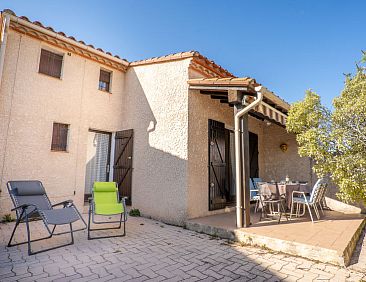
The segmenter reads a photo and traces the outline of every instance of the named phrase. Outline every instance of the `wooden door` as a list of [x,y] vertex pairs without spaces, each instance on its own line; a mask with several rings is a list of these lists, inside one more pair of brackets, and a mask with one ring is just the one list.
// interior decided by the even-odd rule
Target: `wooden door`
[[114,156],[113,177],[114,181],[118,183],[120,197],[128,197],[127,204],[131,205],[132,201],[132,169],[133,155],[132,157],[133,149],[133,128],[132,129],[116,132],[115,137],[115,152]]
[[249,132],[249,146],[250,166],[250,178],[258,178],[259,176],[258,154],[259,153],[258,148],[258,135],[251,132]]
[[209,156],[208,160],[209,172],[209,210],[213,210],[225,208],[227,206],[232,204],[234,200],[230,193],[231,178],[230,175],[231,171],[229,165],[230,161],[229,146],[229,130],[225,129],[225,124],[214,120],[209,120]]

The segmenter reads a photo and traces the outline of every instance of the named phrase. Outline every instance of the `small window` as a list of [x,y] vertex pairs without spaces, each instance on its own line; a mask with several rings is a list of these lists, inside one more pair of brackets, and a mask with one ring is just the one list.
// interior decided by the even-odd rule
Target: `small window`
[[51,149],[53,151],[67,151],[67,147],[68,135],[69,125],[67,124],[57,123],[53,123],[53,131]]
[[63,56],[49,51],[42,48],[41,53],[39,68],[39,73],[45,74],[53,77],[60,78],[61,78],[61,73],[63,58]]
[[100,70],[99,86],[99,90],[103,91],[110,92],[111,73],[111,72],[106,71],[104,70]]

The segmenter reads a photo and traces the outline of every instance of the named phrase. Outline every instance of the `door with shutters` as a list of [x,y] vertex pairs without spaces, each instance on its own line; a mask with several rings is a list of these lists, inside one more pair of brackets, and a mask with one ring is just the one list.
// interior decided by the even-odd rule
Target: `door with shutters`
[[208,160],[209,172],[209,210],[221,209],[235,204],[235,196],[231,192],[232,179],[231,175],[232,171],[230,165],[230,131],[225,128],[225,124],[217,121],[209,120],[209,156]]
[[133,157],[132,159],[133,147],[133,128],[132,129],[116,132],[115,137],[115,149],[113,171],[113,177],[114,181],[118,183],[120,197],[128,197],[127,204],[131,206],[132,200],[132,165]]
[[250,178],[258,178],[259,176],[258,153],[259,155],[258,146],[258,135],[254,133],[250,132],[249,133],[249,145],[250,165]]
[[[235,187],[236,183],[235,169],[234,132],[225,128],[225,124],[214,120],[209,120],[209,136],[208,140],[209,146],[209,156],[208,160],[209,174],[209,210],[213,210],[222,209],[228,206],[234,206],[236,202],[236,191]],[[258,177],[259,173],[258,158],[258,135],[251,132],[249,132],[249,146],[250,178]]]

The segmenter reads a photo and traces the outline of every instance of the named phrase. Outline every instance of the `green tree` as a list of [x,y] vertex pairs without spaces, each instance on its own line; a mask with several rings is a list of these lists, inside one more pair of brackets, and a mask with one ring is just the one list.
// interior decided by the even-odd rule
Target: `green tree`
[[[307,91],[304,100],[294,103],[291,107],[287,121],[287,128],[288,132],[295,133],[299,147],[299,152],[300,156],[309,157],[314,161],[313,170],[320,177],[328,175],[339,188],[338,197],[345,202],[361,202],[366,203],[366,75],[364,67],[357,66],[357,72],[353,75],[346,75],[344,90],[339,96],[333,100],[334,111],[331,111],[322,105],[320,100],[320,96],[312,91]],[[366,54],[363,53],[364,57],[363,60],[366,60]]]

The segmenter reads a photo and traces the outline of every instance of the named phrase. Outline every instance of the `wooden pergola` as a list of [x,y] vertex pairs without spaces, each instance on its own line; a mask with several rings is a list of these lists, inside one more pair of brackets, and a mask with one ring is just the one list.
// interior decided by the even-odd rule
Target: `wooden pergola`
[[[236,211],[237,211],[237,227],[249,227],[250,223],[250,185],[249,142],[248,119],[249,115],[261,120],[267,120],[280,126],[284,127],[286,122],[287,112],[290,105],[256,82],[254,78],[244,77],[242,78],[212,78],[190,79],[188,82],[190,90],[197,90],[203,95],[207,95],[223,104],[227,104],[231,107],[234,107],[234,120],[241,113],[245,112],[239,119],[239,127],[235,129],[238,134],[238,138],[235,143],[240,154],[236,161],[237,183]],[[258,98],[260,101],[255,102]]]

